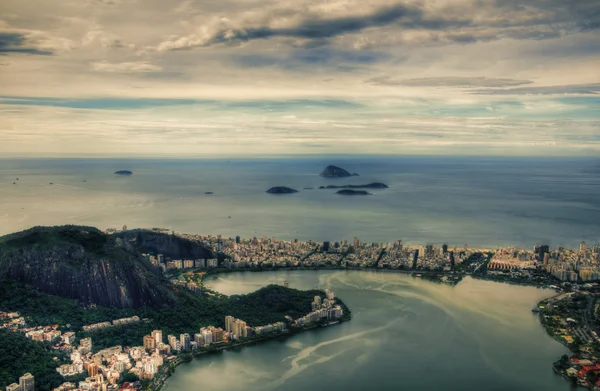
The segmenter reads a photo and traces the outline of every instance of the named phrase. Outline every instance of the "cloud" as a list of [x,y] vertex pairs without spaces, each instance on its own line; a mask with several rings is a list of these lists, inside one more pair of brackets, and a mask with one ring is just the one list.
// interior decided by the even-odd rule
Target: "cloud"
[[139,73],[158,72],[162,70],[162,67],[145,62],[142,61],[132,62],[111,63],[104,61],[100,62],[92,63],[92,69],[97,72],[116,73]]
[[365,83],[383,86],[406,86],[429,87],[508,87],[534,83],[529,80],[521,80],[505,78],[471,77],[438,77],[416,78],[399,80],[388,76],[381,76],[366,80]]
[[[555,38],[574,33],[600,29],[600,7],[597,0],[580,0],[566,4],[562,0],[498,1],[483,2],[477,1],[450,1],[424,5],[417,2],[408,2],[391,4],[387,1],[378,0],[352,8],[343,3],[334,2],[330,10],[313,2],[289,3],[278,8],[268,7],[248,13],[234,14],[204,24],[191,34],[172,37],[156,46],[159,51],[178,50],[222,44],[232,44],[274,38],[291,38],[318,42],[368,31],[374,28],[395,28],[393,41],[408,42],[415,37],[417,43],[436,44],[484,42],[503,39],[536,40]],[[356,46],[378,45],[371,39],[362,35],[357,42]],[[383,36],[381,41],[389,43],[389,39]]]
[[27,39],[25,35],[20,33],[10,32],[0,32],[0,54],[13,53],[18,53],[40,55],[52,55],[53,53],[47,50],[41,50],[37,48],[27,46]]
[[472,94],[499,95],[549,95],[572,94],[582,94],[595,95],[600,93],[600,83],[589,83],[585,84],[564,85],[548,86],[541,86],[527,87],[503,89],[485,89],[473,91]]

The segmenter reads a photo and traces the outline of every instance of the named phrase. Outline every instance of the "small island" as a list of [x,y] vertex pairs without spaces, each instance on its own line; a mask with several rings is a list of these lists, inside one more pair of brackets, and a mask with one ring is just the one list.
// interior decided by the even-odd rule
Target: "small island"
[[342,168],[336,166],[330,165],[329,165],[319,174],[321,177],[332,178],[358,176],[357,172],[352,174],[351,173]]
[[375,183],[366,184],[362,185],[336,185],[320,186],[319,189],[386,189],[390,187],[383,183],[379,183],[375,182]]
[[353,196],[355,195],[359,195],[363,196],[368,195],[372,195],[372,194],[366,191],[362,190],[358,190],[344,189],[345,190],[340,190],[336,192],[336,194]]
[[294,189],[288,187],[280,186],[276,186],[267,190],[266,192],[270,194],[288,194],[297,193],[298,191]]
[[210,191],[208,191],[203,194],[207,195],[211,195],[215,193],[211,191]]
[[115,175],[128,176],[129,176],[133,175],[133,172],[128,170],[121,170],[114,172]]

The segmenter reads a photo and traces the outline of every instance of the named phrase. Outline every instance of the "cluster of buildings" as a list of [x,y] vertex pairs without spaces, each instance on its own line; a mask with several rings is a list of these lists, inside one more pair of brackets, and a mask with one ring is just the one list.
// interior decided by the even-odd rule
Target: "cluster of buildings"
[[335,301],[335,295],[331,290],[325,289],[326,296],[323,300],[320,296],[315,296],[313,301],[311,304],[312,311],[306,315],[298,319],[294,323],[295,326],[304,326],[312,324],[316,322],[325,321],[334,321],[342,318],[344,314],[341,306],[337,305]]
[[94,331],[106,328],[125,325],[130,324],[136,323],[140,321],[140,318],[137,316],[131,316],[133,317],[123,318],[117,319],[110,322],[101,322],[89,325],[85,325],[81,328],[86,332]]
[[6,387],[6,391],[34,391],[35,387],[35,380],[34,376],[29,373],[27,373],[19,378],[19,383],[12,383]]

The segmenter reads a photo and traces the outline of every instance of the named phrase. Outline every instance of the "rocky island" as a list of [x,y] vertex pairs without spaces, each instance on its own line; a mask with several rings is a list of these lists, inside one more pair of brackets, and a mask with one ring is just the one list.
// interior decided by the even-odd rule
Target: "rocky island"
[[372,195],[372,194],[366,191],[362,190],[360,190],[344,189],[336,192],[336,194],[353,196],[355,195],[359,195],[363,196],[368,195]]
[[266,192],[270,194],[288,194],[297,193],[298,191],[294,189],[288,187],[280,186],[276,186],[267,190]]
[[333,165],[329,165],[319,174],[321,177],[332,178],[358,176],[357,172],[352,174],[351,173],[342,168]]
[[121,170],[114,172],[115,175],[126,176],[127,176],[133,175],[133,172],[128,170]]
[[336,185],[320,186],[319,189],[386,189],[390,187],[383,183],[379,183],[375,182],[375,183],[366,184],[362,185]]

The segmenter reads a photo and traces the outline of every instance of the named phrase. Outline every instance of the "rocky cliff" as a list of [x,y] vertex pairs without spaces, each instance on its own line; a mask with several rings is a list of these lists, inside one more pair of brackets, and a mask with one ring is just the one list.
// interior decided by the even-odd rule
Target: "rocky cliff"
[[178,236],[146,230],[137,229],[116,233],[114,237],[123,240],[120,243],[123,247],[131,251],[157,253],[173,259],[210,259],[215,258],[214,252],[199,242],[182,238]]
[[44,292],[55,295],[78,299],[81,304],[95,304],[104,306],[123,307],[160,306],[174,303],[172,286],[154,266],[140,257],[137,244],[155,243],[157,248],[167,254],[176,254],[179,249],[182,255],[205,255],[207,250],[192,242],[187,243],[184,239],[177,240],[163,234],[161,239],[153,235],[139,235],[141,242],[130,243],[128,236],[107,235],[95,228],[74,226],[38,227],[17,233],[0,237],[0,279],[8,277],[31,285]]

